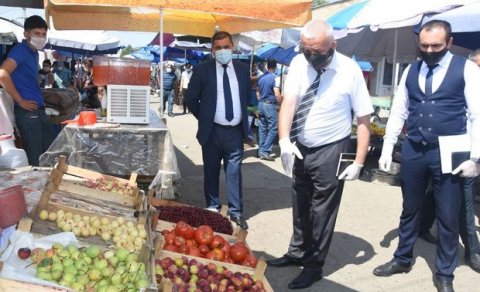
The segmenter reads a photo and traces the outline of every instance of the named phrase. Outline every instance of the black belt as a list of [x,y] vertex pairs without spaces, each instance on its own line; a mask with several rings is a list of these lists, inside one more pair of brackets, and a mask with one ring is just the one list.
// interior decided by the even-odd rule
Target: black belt
[[225,129],[231,129],[239,126],[240,124],[240,123],[236,125],[232,126],[233,125],[224,125],[216,123],[214,123],[214,125]]
[[261,100],[259,101],[267,104],[276,104],[276,101],[274,100]]

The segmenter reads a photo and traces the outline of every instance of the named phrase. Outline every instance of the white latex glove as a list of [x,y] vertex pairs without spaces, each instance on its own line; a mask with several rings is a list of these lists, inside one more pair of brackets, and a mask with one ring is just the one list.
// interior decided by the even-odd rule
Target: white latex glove
[[388,143],[384,142],[382,149],[381,157],[380,158],[378,162],[379,164],[379,168],[380,170],[385,172],[390,173],[391,169],[392,158],[393,150],[393,145],[392,145]]
[[338,179],[341,180],[343,179],[348,180],[355,180],[359,177],[361,170],[363,167],[363,165],[362,164],[358,164],[355,162],[350,165],[339,175]]
[[282,166],[286,175],[291,176],[293,167],[294,159],[294,155],[298,157],[299,159],[303,159],[303,157],[300,152],[298,148],[294,145],[296,144],[291,143],[289,138],[283,138],[279,141],[279,145],[281,150],[281,156]]
[[467,160],[458,166],[452,173],[452,175],[456,175],[458,174],[462,177],[475,177],[479,175],[480,173],[480,165],[471,160]]

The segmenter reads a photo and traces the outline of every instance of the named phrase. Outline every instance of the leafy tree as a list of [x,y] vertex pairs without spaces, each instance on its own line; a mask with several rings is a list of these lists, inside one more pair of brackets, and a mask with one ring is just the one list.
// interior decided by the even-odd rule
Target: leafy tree
[[126,48],[122,49],[120,56],[120,57],[124,57],[123,56],[131,54],[131,53],[136,51],[136,48],[134,48],[130,45],[129,44]]
[[312,8],[315,8],[325,4],[328,2],[332,2],[331,1],[323,0],[313,0],[312,3]]

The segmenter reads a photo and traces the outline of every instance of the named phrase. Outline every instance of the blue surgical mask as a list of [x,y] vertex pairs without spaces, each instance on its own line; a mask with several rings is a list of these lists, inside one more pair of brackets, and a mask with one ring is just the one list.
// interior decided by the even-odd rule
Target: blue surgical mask
[[228,49],[222,49],[217,51],[213,54],[215,54],[215,58],[217,61],[218,62],[223,65],[223,64],[227,64],[231,61],[232,57],[232,50]]

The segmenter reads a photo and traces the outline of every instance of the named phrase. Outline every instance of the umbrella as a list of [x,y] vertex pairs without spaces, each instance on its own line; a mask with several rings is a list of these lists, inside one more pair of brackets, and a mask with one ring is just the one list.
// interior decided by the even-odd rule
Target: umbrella
[[4,18],[0,18],[0,44],[14,44],[12,43],[20,42],[23,38],[23,34],[24,30],[23,27],[11,21]]
[[[163,36],[163,44],[164,46],[168,46],[173,42],[175,41],[175,38],[173,34],[168,33],[164,33]],[[158,33],[152,40],[149,44],[150,45],[160,45],[160,33]]]
[[233,34],[241,32],[302,25],[311,18],[311,0],[230,0],[226,1],[210,0],[199,1],[183,0],[172,1],[166,0],[153,0],[149,1],[127,0],[47,0],[45,12],[47,20],[52,16],[54,25],[58,29],[95,29],[141,31],[159,31],[161,22],[159,10],[163,11],[163,23],[165,32],[197,35],[202,36],[211,36],[217,28],[228,31]]
[[115,49],[115,50],[120,46],[120,42],[118,39],[107,32],[103,31],[94,31],[72,30],[53,30],[55,29],[49,31],[48,36],[47,46],[51,46],[54,49],[85,51],[85,52],[104,51]]
[[453,44],[470,49],[475,49],[480,48],[480,24],[478,20],[480,16],[480,2],[476,2],[471,4],[459,7],[442,13],[427,15],[423,18],[421,23],[422,25],[427,22],[435,19],[448,21],[451,25],[453,34]]

